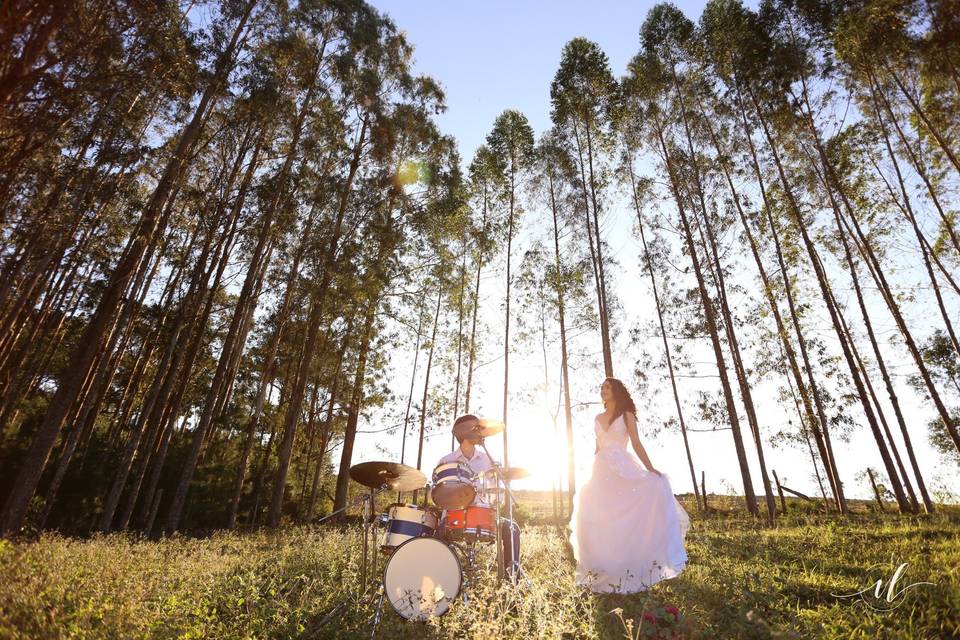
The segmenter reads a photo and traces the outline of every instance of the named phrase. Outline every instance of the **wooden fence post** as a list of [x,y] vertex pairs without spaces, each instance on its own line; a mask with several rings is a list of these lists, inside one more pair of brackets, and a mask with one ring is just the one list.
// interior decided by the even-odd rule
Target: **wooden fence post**
[[707,512],[710,510],[707,501],[707,494],[705,488],[705,471],[702,470],[701,475],[701,495],[702,495],[704,511]]
[[773,474],[775,479],[780,499],[783,512],[786,513],[787,511],[787,506],[786,504],[783,490],[777,474],[775,470],[773,470]]
[[885,511],[885,510],[878,487],[875,481],[874,475],[872,470],[868,466],[867,471],[874,493],[879,506],[881,511]]

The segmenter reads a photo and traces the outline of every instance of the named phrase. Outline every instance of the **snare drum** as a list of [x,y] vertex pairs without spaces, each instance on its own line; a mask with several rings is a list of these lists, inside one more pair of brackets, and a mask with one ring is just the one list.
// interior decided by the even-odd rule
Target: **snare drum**
[[388,510],[387,532],[380,550],[388,554],[393,552],[396,547],[413,538],[434,535],[438,522],[437,516],[430,512],[413,504],[394,504]]
[[446,509],[463,509],[473,501],[476,495],[476,489],[474,485],[474,479],[475,475],[469,465],[461,462],[453,462],[438,465],[433,472],[433,486],[431,492],[432,499],[437,506]]
[[470,505],[463,509],[451,510],[447,511],[443,524],[445,535],[452,539],[459,540],[464,539],[488,542],[496,539],[496,512],[494,508],[476,505]]

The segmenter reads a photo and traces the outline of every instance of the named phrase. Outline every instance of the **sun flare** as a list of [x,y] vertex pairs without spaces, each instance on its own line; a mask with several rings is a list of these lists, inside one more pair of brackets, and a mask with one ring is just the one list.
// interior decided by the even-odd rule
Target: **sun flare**
[[563,485],[566,480],[566,471],[567,447],[561,418],[555,427],[552,415],[544,408],[532,405],[511,408],[508,430],[509,444],[509,465],[527,469],[530,473],[529,477],[516,483],[517,487],[523,489],[548,489],[557,484]]

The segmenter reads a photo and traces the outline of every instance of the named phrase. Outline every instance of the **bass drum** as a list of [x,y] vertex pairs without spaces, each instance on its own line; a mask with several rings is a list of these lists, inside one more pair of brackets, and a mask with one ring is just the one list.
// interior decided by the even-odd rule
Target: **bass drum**
[[411,539],[398,546],[387,562],[384,572],[384,585],[387,598],[399,615],[408,620],[424,621],[431,617],[443,616],[460,593],[463,575],[459,559],[449,545],[436,538],[421,537]]

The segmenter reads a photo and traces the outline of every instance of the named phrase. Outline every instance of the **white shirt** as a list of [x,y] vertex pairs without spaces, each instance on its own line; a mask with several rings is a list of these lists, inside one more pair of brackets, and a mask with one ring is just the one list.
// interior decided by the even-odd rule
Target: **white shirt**
[[[439,459],[438,465],[456,462],[466,463],[472,470],[475,474],[481,474],[493,468],[493,463],[489,456],[479,447],[475,447],[473,456],[469,458],[465,455],[461,447],[459,447],[455,450]],[[476,497],[471,504],[478,505],[488,506],[485,496],[482,492],[483,488],[482,478],[478,478],[473,483],[477,491]]]

